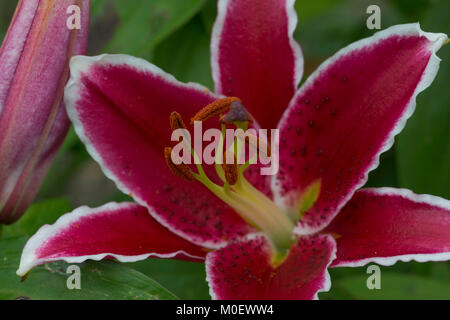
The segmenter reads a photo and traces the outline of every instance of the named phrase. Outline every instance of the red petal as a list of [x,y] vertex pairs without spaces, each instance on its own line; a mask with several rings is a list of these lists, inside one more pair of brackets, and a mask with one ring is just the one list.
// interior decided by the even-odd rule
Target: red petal
[[66,101],[68,112],[78,134],[86,145],[92,157],[99,162],[107,176],[115,181],[120,190],[133,196],[137,202],[148,207],[150,212],[157,220],[177,234],[203,246],[218,247],[228,239],[244,235],[250,229],[240,217],[227,205],[220,200],[198,182],[187,182],[173,175],[166,165],[163,154],[164,147],[175,143],[170,141],[171,133],[169,125],[169,114],[176,109],[186,120],[217,97],[209,92],[206,88],[193,84],[183,84],[153,65],[143,60],[123,55],[104,55],[96,58],[78,57],[72,60],[71,67],[72,77],[66,90]]
[[303,59],[300,47],[294,40],[293,35],[297,22],[297,18],[293,0],[219,0],[218,5],[218,13],[211,38],[212,69],[216,92],[231,96],[240,97],[246,107],[263,128],[274,128],[295,92],[303,71]]
[[81,207],[70,213],[63,215],[55,224],[43,226],[27,243],[22,254],[18,275],[24,275],[35,266],[51,261],[63,260],[69,263],[79,263],[89,259],[100,260],[106,257],[113,257],[123,262],[132,262],[145,259],[149,257],[191,259],[202,260],[206,253],[205,250],[177,236],[159,224],[156,220],[151,217],[146,208],[132,203],[110,203],[101,207],[93,209],[86,207]]
[[350,45],[325,62],[306,82],[296,95],[280,123],[280,171],[275,180],[275,190],[281,198],[277,202],[288,207],[294,205],[303,190],[316,181],[321,180],[320,196],[315,206],[306,213],[300,224],[303,234],[319,230],[329,223],[339,210],[350,198],[355,190],[362,186],[367,180],[368,172],[377,167],[380,154],[390,148],[394,141],[394,136],[399,133],[414,110],[416,96],[430,84],[436,75],[440,61],[435,53],[447,37],[442,34],[423,33],[417,24],[395,26],[377,33],[373,36]]
[[271,300],[282,299],[288,300],[297,299],[310,299],[317,298],[318,291],[328,291],[330,287],[329,277],[326,269],[335,256],[335,240],[330,236],[316,235],[303,237],[292,247],[288,256],[280,266],[274,268],[271,263],[271,249],[265,237],[259,236],[245,242],[235,243],[221,249],[208,254],[206,260],[206,271],[212,297],[216,299],[237,299],[241,300],[256,299],[267,299]]
[[337,258],[332,264],[336,266],[361,266],[370,262],[386,265],[391,265],[398,261],[409,261],[413,259],[420,262],[429,261],[443,261],[450,260],[450,201],[429,195],[417,195],[408,190],[402,189],[383,188],[379,189],[363,189],[358,191],[332,222],[323,232],[334,233],[337,238]]

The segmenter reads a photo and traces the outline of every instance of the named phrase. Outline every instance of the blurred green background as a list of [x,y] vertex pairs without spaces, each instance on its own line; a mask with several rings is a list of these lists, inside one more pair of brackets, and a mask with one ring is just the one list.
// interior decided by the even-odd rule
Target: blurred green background
[[[170,292],[183,299],[209,299],[203,264],[160,260],[150,260],[125,265],[112,262],[88,262],[83,264],[83,289],[72,291],[66,289],[65,263],[52,263],[36,268],[25,282],[21,283],[15,273],[23,246],[28,236],[44,223],[52,223],[62,214],[80,205],[98,206],[106,202],[127,200],[126,196],[117,191],[113,183],[105,178],[96,163],[92,161],[73,131],[71,130],[35,203],[17,224],[4,228],[3,238],[0,242],[0,299],[27,297],[34,299],[145,299],[174,297]],[[182,81],[200,82],[212,89],[209,54],[210,35],[216,12],[216,0],[92,0],[89,55],[104,53],[126,53],[146,58]],[[450,89],[450,47],[446,46],[438,54],[443,60],[436,80],[417,100],[417,109],[404,130],[396,139],[395,146],[382,156],[379,168],[370,174],[368,186],[387,186],[408,188],[418,193],[428,193],[450,199]],[[372,4],[380,5],[382,29],[397,24],[419,21],[424,31],[450,33],[450,0],[296,0],[299,22],[295,36],[302,47],[305,59],[305,77],[309,75],[322,61],[347,44],[374,33],[366,28],[366,8]],[[366,267],[331,269],[332,291],[318,295],[323,299],[450,299],[450,263],[399,263],[391,267],[382,267],[382,289],[369,291],[366,286]],[[16,4],[17,0],[1,0],[0,5],[0,40],[4,36]]]

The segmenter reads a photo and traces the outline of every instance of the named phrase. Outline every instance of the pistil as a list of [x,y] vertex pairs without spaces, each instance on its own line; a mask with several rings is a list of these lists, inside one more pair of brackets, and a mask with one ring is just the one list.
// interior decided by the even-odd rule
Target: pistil
[[[174,174],[188,181],[196,180],[201,183],[223,201],[229,205],[246,221],[267,235],[271,241],[274,249],[274,261],[278,261],[288,252],[293,240],[294,223],[285,212],[264,194],[252,186],[244,177],[244,171],[249,166],[249,161],[242,165],[238,164],[241,149],[245,146],[246,142],[235,138],[231,147],[223,153],[226,123],[231,120],[238,128],[246,130],[248,125],[252,120],[238,98],[231,97],[216,101],[207,106],[194,116],[190,121],[203,121],[217,115],[220,115],[222,130],[222,135],[216,150],[216,172],[222,180],[223,185],[215,183],[207,176],[201,164],[197,165],[197,173],[193,172],[186,164],[177,165],[173,162],[170,154],[172,149],[166,147],[165,152],[166,163]],[[179,114],[175,112],[170,117],[171,130],[185,128],[184,122]],[[188,144],[192,155],[195,159],[196,155],[188,139],[183,141]],[[232,114],[225,114],[234,102]]]

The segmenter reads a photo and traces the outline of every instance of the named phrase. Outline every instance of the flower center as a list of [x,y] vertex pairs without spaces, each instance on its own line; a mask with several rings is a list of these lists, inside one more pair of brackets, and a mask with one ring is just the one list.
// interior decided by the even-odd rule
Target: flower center
[[[181,117],[176,111],[170,115],[170,124],[172,131],[182,129],[181,141],[189,152],[189,159],[193,158],[197,169],[196,173],[181,159],[186,159],[185,154],[181,157],[175,153],[173,149],[169,147],[165,148],[164,155],[169,169],[177,176],[189,181],[197,181],[201,183],[219,198],[233,208],[247,222],[267,235],[270,240],[275,251],[274,260],[281,259],[288,251],[293,241],[293,230],[297,219],[292,219],[268,197],[253,186],[244,176],[245,170],[255,161],[255,157],[262,152],[270,158],[270,148],[261,137],[249,135],[234,135],[233,140],[228,148],[225,139],[227,125],[233,125],[242,132],[247,130],[248,126],[252,124],[252,119],[238,98],[229,97],[215,101],[198,112],[191,120],[191,124],[204,121],[216,116],[220,116],[221,134],[215,152],[214,164],[217,175],[220,179],[219,183],[213,182],[207,175],[199,160],[198,150],[194,150],[190,141],[190,135]],[[247,147],[255,152],[240,164],[238,160],[242,157],[241,152]]]

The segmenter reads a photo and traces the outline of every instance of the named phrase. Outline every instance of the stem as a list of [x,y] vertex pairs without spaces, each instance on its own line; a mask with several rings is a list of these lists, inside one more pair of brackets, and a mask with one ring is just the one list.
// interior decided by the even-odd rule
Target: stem
[[[239,139],[237,139],[236,136],[233,143],[235,144],[235,149],[236,161],[239,163],[241,155],[242,155],[243,147],[245,148],[245,142],[244,142]],[[248,127],[248,123],[247,122],[243,123],[238,123],[240,122],[236,123],[235,124],[237,128],[242,130],[244,134]]]
[[285,250],[285,249],[290,247],[292,231],[294,227],[293,223],[288,219],[283,219],[286,215],[277,209],[278,214],[274,214],[271,212],[273,207],[269,208],[262,206],[261,203],[254,201],[252,197],[248,197],[247,194],[240,194],[233,191],[228,184],[224,189],[212,182],[207,176],[195,175],[195,177],[220,199],[232,207],[244,220],[260,229],[270,237],[277,249]]
[[224,183],[226,183],[226,181],[223,169],[220,163],[223,163],[223,150],[225,135],[226,126],[223,123],[221,126],[222,135],[221,133],[221,138],[218,145],[216,155],[215,163],[216,163],[215,167],[216,171],[217,174]]
[[236,191],[243,194],[252,199],[256,202],[261,204],[270,214],[274,216],[278,224],[283,228],[287,228],[293,230],[294,226],[291,220],[286,213],[283,212],[274,202],[248,182],[242,174],[241,174],[235,187]]

